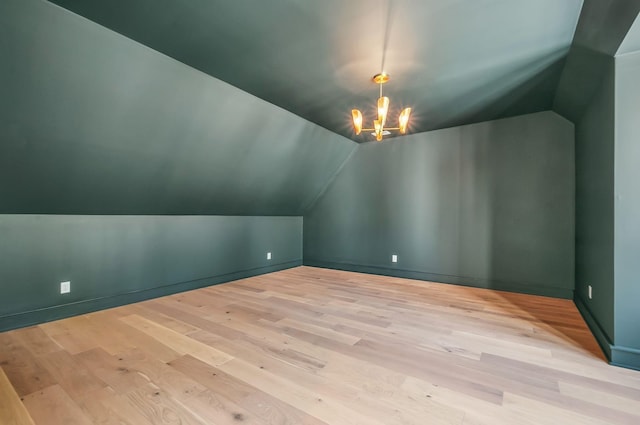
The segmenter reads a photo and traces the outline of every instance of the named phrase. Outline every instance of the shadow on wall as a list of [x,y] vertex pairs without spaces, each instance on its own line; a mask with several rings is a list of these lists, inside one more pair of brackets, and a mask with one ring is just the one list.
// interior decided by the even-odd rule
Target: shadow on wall
[[[564,288],[569,298],[573,297],[575,258],[575,171],[573,129],[571,124],[556,116],[546,124],[532,121],[510,121],[514,126],[508,130],[515,137],[505,138],[503,129],[493,126],[487,127],[488,133],[484,139],[488,142],[480,158],[475,161],[490,166],[485,175],[487,180],[485,190],[490,217],[488,227],[490,272],[487,277],[490,281],[518,282],[543,291],[529,291],[558,296],[550,288]],[[532,143],[522,143],[526,134],[537,134]]]
[[[304,217],[304,264],[312,265],[568,298],[573,296],[574,274],[574,211],[573,126],[550,111],[524,116],[414,135],[373,144],[361,145],[322,197]],[[398,255],[398,263],[391,263],[392,254]]]
[[[553,105],[554,94],[561,77],[569,49],[561,48],[507,69],[487,70],[484,75],[468,76],[458,76],[450,83],[452,90],[461,94],[451,97],[446,103],[436,110],[422,104],[416,105],[415,111],[427,111],[423,119],[439,123],[439,128],[455,127],[465,123],[483,122],[494,117],[509,117],[532,112],[550,110]],[[461,91],[459,85],[469,85],[470,80],[474,84]],[[427,127],[433,128],[432,124],[426,123]]]
[[[528,63],[518,68],[511,76],[515,75],[514,79],[501,96],[488,103],[477,105],[473,110],[469,110],[458,122],[482,122],[493,116],[515,116],[533,110],[542,111],[551,109],[553,96],[566,61],[567,53],[566,49],[562,49],[542,59],[542,63],[548,64],[542,68],[538,68],[540,63]],[[525,72],[532,69],[540,69],[532,75]]]

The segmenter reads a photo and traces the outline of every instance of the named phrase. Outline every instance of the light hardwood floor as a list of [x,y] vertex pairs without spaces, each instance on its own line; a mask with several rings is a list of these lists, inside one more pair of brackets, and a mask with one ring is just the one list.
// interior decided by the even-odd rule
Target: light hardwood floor
[[302,267],[0,334],[0,424],[242,424],[455,424],[553,424],[640,424],[640,373],[607,365],[596,343],[571,301],[315,268]]

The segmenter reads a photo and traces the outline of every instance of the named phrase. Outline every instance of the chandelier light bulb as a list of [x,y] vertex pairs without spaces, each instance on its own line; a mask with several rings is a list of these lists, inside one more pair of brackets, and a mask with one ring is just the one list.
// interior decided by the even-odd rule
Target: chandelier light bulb
[[378,121],[380,121],[382,127],[384,127],[389,106],[389,98],[385,96],[384,97],[380,97],[378,100]]
[[405,134],[406,132],[410,116],[411,111],[411,107],[406,107],[408,108],[403,109],[399,117],[399,130],[401,134]]
[[352,116],[354,128],[356,135],[360,134],[362,130],[362,113],[357,109],[353,109],[352,112]]
[[374,120],[374,129],[377,142],[382,140],[383,133],[382,135],[383,129],[382,122],[379,120]]

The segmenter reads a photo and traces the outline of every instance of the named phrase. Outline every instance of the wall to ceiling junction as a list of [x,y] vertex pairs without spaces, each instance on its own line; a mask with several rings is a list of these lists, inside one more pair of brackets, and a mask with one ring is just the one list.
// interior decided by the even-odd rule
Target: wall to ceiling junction
[[[574,275],[574,125],[552,112],[529,115],[418,134],[361,145],[320,199],[304,216],[304,264],[329,267],[568,298],[573,297]],[[398,263],[392,263],[390,257],[398,254]]]

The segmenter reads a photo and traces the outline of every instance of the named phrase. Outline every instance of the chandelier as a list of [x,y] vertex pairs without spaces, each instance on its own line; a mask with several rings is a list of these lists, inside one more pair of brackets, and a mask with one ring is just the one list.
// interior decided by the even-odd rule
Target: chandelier
[[380,88],[380,95],[377,102],[377,118],[373,122],[373,128],[362,128],[363,116],[359,109],[352,109],[352,114],[353,124],[356,135],[358,135],[363,131],[372,131],[375,136],[377,141],[381,141],[384,135],[391,134],[390,131],[399,131],[401,135],[406,133],[411,111],[410,107],[404,108],[401,112],[398,119],[398,127],[385,127],[387,115],[390,103],[389,98],[383,95],[382,85],[389,81],[389,75],[383,72],[375,75],[372,79]]

